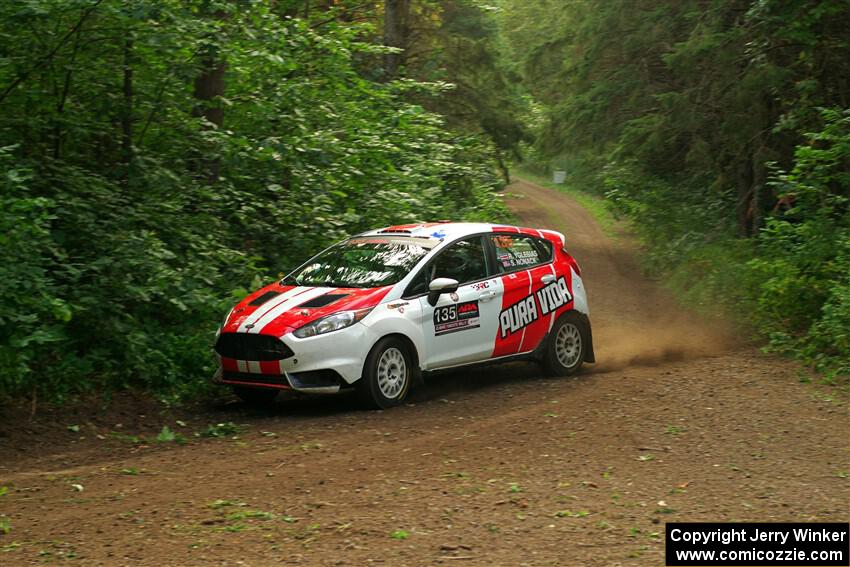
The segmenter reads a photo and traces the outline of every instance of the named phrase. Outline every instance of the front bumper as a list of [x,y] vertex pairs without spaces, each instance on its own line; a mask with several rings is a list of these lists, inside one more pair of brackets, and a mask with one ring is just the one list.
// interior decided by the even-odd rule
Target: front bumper
[[212,379],[217,383],[292,390],[314,393],[334,393],[358,380],[361,376],[364,362],[371,346],[377,340],[370,329],[359,322],[349,327],[322,335],[301,339],[296,338],[290,333],[278,338],[294,354],[280,360],[262,361],[242,360],[216,355],[221,366]]
[[339,374],[332,370],[327,370],[299,373],[286,373],[278,375],[245,373],[225,371],[220,367],[213,377],[213,383],[221,384],[284,390],[292,390],[305,393],[322,394],[336,394],[343,388],[344,381]]

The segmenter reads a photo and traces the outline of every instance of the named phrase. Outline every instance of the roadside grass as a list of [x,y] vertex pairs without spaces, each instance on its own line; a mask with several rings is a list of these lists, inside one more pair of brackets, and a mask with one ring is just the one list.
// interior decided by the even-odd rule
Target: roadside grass
[[[248,508],[248,504],[240,500],[232,499],[217,499],[206,503],[205,507],[216,512],[215,516],[208,518],[197,524],[190,526],[184,526],[183,529],[193,532],[198,532],[204,529],[220,532],[238,532],[257,529],[268,530],[278,521],[284,524],[294,524],[299,520],[291,515]],[[308,529],[314,530],[318,528],[312,526]]]
[[220,423],[209,425],[204,431],[200,432],[200,436],[219,438],[236,436],[242,432],[243,428],[232,422],[226,422],[224,423]]
[[[537,174],[523,167],[513,167],[517,178],[529,181],[538,185],[566,194],[575,200],[583,207],[591,213],[606,235],[614,239],[618,238],[617,224],[624,221],[616,218],[607,207],[603,198],[568,184],[554,184],[550,178]],[[555,222],[557,218],[551,218]]]
[[[184,433],[180,432],[165,423],[155,436],[135,435],[119,431],[112,431],[107,434],[110,438],[133,445],[162,444],[173,443],[181,446],[189,443],[191,438],[197,438],[227,439],[239,441],[239,435],[245,432],[245,427],[231,422],[209,424],[205,429]],[[185,422],[179,420],[175,422],[177,427],[187,427]],[[264,436],[271,437],[277,435],[269,432],[262,432]],[[129,471],[124,474],[134,474]],[[105,436],[99,436],[102,440]]]
[[5,553],[9,552],[14,551],[22,547],[23,544],[20,542],[14,541],[8,544],[0,545],[0,553]]

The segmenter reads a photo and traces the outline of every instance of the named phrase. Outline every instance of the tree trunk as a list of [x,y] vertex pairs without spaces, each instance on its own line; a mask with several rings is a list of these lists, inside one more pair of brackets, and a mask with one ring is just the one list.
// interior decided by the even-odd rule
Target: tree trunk
[[[407,41],[408,31],[407,26],[410,9],[410,0],[385,0],[384,21],[384,45],[403,49],[407,48]],[[404,60],[404,53],[390,53],[385,55],[385,74],[387,80],[392,80],[397,76],[399,68]]]
[[122,139],[122,164],[124,168],[124,173],[123,177],[126,179],[129,173],[129,169],[133,156],[133,78],[133,68],[132,64],[133,50],[134,46],[132,32],[128,32],[126,39],[125,37],[123,56],[123,108],[121,117]]
[[56,108],[56,116],[54,121],[53,134],[53,158],[57,160],[61,157],[63,131],[61,126],[65,106],[70,92],[73,72],[80,43],[81,30],[78,27],[70,60],[66,67],[62,90]]
[[753,206],[753,212],[750,230],[751,235],[757,235],[763,226],[765,213],[770,210],[773,203],[768,202],[767,179],[767,168],[765,164],[770,161],[771,153],[768,148],[762,145],[755,152],[752,159]]
[[737,199],[736,214],[738,229],[738,236],[742,238],[748,238],[752,233],[752,229],[754,209],[753,180],[752,176],[753,172],[751,157],[748,155],[745,159],[735,164],[735,180],[737,192]]
[[511,184],[510,170],[507,164],[504,159],[502,151],[498,150],[496,152],[496,157],[498,166],[506,187]]
[[[219,128],[223,125],[224,111],[219,99],[225,93],[225,79],[226,63],[221,57],[217,46],[213,44],[208,48],[201,60],[201,72],[194,80],[194,97],[198,102],[193,112],[195,117],[203,117],[206,121],[205,128]],[[220,159],[201,154],[196,163],[197,174],[211,184],[218,180],[220,172]],[[224,18],[224,14],[218,13],[215,17]]]
[[196,77],[194,85],[194,98],[199,101],[194,113],[195,116],[204,118],[215,127],[223,126],[224,109],[216,99],[224,94],[225,88],[224,78],[226,67],[226,62],[217,59],[217,53],[210,53],[202,59],[203,72]]

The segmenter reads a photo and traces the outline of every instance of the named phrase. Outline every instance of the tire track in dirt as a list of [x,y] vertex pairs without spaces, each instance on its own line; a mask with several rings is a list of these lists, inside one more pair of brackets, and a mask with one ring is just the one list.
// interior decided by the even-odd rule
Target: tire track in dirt
[[800,381],[798,366],[742,347],[730,347],[730,336],[677,309],[669,296],[639,274],[630,249],[608,239],[586,212],[566,196],[520,181],[511,187],[509,204],[525,224],[562,230],[582,267],[589,292],[599,366],[570,379],[542,378],[534,364],[514,364],[435,376],[404,407],[384,412],[361,412],[350,397],[281,400],[270,412],[254,412],[235,402],[185,415],[185,431],[201,430],[209,423],[234,421],[245,428],[237,439],[194,440],[186,446],[140,447],[110,440],[104,422],[90,428],[104,435],[38,455],[21,451],[16,459],[0,460],[0,480],[14,488],[0,499],[0,513],[9,516],[13,529],[0,537],[0,561],[5,565],[53,564],[70,557],[85,565],[557,565],[662,565],[664,521],[847,520],[850,486],[840,472],[848,470],[848,425],[845,399],[839,403]]

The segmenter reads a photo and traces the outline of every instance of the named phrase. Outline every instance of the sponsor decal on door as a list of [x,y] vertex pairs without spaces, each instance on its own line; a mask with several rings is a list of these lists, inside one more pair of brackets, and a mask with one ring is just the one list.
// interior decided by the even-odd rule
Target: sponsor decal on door
[[541,289],[536,293],[541,310],[544,316],[555,310],[568,303],[572,300],[572,296],[570,292],[565,278],[561,277],[556,281],[552,282]]
[[434,321],[435,335],[438,336],[451,333],[480,327],[480,315],[478,301],[475,300],[438,307],[434,309]]
[[499,319],[500,323],[500,335],[502,339],[521,330],[536,321],[542,316],[548,315],[572,300],[565,277],[561,278],[545,286],[536,292],[523,298],[501,311]]

